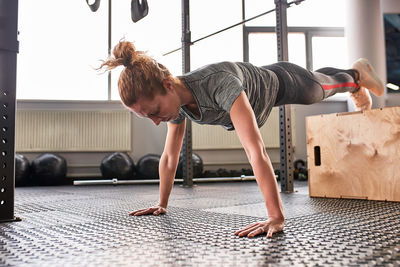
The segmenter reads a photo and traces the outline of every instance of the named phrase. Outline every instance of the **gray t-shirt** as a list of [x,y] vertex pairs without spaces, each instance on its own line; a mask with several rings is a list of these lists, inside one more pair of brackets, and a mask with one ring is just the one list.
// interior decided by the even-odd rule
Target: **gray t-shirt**
[[242,91],[244,90],[254,111],[259,128],[265,123],[271,110],[274,105],[277,94],[279,84],[278,79],[275,73],[262,67],[257,67],[249,63],[229,62],[220,62],[222,63],[211,64],[185,74],[181,78],[192,93],[196,101],[200,112],[200,116],[195,115],[184,106],[180,108],[179,118],[170,122],[175,123],[180,123],[186,117],[195,122],[201,124],[220,125],[228,130],[235,130],[229,114],[232,105]]

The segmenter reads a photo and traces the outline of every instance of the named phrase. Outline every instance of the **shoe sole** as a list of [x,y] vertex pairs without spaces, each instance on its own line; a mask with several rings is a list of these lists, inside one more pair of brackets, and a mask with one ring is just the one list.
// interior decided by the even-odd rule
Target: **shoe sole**
[[[358,71],[360,76],[359,79],[359,85],[362,87],[366,88],[371,91],[374,95],[379,96],[383,95],[384,91],[384,87],[382,82],[376,73],[372,66],[367,59],[359,59],[352,67]],[[367,76],[366,80],[363,79],[364,76]],[[368,79],[369,76],[370,79]]]

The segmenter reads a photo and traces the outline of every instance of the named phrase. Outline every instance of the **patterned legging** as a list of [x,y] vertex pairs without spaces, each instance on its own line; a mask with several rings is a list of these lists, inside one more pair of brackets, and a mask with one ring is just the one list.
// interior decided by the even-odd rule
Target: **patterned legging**
[[333,68],[329,67],[320,69],[316,71],[312,72],[292,63],[286,62],[279,62],[274,64],[262,67],[272,71],[276,74],[279,80],[279,90],[275,105],[276,106],[287,104],[312,104],[320,101],[337,93],[348,92],[353,92],[358,89],[358,85],[355,82],[355,71],[351,69],[347,70]]

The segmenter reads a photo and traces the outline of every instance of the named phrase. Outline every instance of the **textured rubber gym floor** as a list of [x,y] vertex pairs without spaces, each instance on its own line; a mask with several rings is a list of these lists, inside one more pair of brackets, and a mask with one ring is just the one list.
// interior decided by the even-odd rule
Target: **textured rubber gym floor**
[[134,217],[128,216],[130,211],[154,204],[158,199],[158,185],[76,186],[16,188],[16,215],[22,218],[21,222],[0,224],[0,266],[182,266],[372,266],[400,266],[400,203],[356,200],[346,200],[309,198],[306,182],[295,182],[296,193],[290,194],[281,194],[287,219],[285,231],[269,239],[263,236],[250,239],[237,237],[233,233],[238,229],[248,224],[265,218],[266,211],[261,194],[255,182],[218,183],[200,184],[192,189],[175,185],[171,198],[167,215]]

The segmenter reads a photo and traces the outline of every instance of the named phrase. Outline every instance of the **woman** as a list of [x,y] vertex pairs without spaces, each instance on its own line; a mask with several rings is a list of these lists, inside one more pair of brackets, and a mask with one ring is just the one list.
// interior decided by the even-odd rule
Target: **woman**
[[260,188],[268,211],[268,220],[257,222],[237,231],[235,235],[252,237],[265,233],[270,237],[284,228],[284,216],[280,197],[272,165],[265,148],[259,129],[265,122],[273,106],[289,104],[310,104],[318,102],[339,92],[349,92],[358,110],[371,109],[371,98],[366,88],[379,97],[384,91],[383,85],[366,59],[360,59],[354,64],[352,69],[346,70],[326,68],[311,72],[288,62],[282,62],[262,67],[256,67],[249,63],[223,62],[209,65],[178,77],[173,77],[166,68],[141,51],[136,51],[133,43],[122,41],[115,46],[112,57],[103,63],[100,68],[105,67],[110,70],[121,65],[125,66],[119,78],[118,87],[122,103],[129,109],[141,117],[150,118],[157,126],[162,122],[168,122],[168,130],[164,150],[159,163],[160,183],[160,199],[158,205],[130,213],[135,216],[151,214],[157,215],[166,213],[168,201],[173,184],[185,130],[185,117],[200,124],[218,124],[229,130],[235,130],[243,146]]

